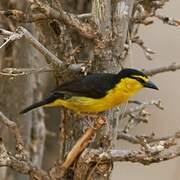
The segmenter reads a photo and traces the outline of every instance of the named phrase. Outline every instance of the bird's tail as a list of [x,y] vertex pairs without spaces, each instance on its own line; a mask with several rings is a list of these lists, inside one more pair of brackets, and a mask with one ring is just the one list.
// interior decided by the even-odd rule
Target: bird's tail
[[49,97],[43,100],[33,104],[27,107],[23,110],[20,112],[18,113],[23,114],[29,111],[38,107],[46,105],[51,103],[55,101],[59,96],[56,95],[58,94],[54,94]]

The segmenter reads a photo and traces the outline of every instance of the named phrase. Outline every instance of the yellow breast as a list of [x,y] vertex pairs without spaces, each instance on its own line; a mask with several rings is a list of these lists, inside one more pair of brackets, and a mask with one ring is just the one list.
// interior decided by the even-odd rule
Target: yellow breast
[[121,82],[116,85],[112,90],[108,91],[106,96],[102,98],[97,99],[93,98],[83,97],[79,97],[75,96],[67,100],[63,100],[59,99],[54,102],[53,104],[57,106],[60,105],[61,105],[74,111],[77,112],[81,113],[82,112],[91,113],[95,113],[105,111],[121,104],[125,102],[133,95],[142,88],[142,85],[136,81],[135,80],[126,78],[125,80],[121,80]]

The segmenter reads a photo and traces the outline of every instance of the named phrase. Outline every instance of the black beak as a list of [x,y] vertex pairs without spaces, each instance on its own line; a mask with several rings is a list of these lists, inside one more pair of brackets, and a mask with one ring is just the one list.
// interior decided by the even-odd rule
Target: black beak
[[153,82],[149,81],[145,83],[144,86],[145,87],[154,89],[159,90],[158,88]]

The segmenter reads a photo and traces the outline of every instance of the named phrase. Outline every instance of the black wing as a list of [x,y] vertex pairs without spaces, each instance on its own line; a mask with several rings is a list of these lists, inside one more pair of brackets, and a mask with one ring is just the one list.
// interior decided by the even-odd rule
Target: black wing
[[116,83],[120,81],[120,80],[116,74],[107,74],[104,73],[100,74],[95,74],[87,75],[87,76],[80,79],[68,82],[56,88],[53,92],[55,93],[64,94],[65,97],[67,94],[67,99],[68,97],[69,96],[83,96],[93,98],[100,98],[105,96],[108,90],[112,89],[116,84]]

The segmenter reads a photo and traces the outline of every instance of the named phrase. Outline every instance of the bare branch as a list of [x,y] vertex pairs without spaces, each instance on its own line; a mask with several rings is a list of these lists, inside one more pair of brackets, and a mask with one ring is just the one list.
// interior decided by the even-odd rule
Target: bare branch
[[9,38],[5,38],[5,42],[0,46],[0,50],[2,48],[10,42],[11,42],[15,40],[21,39],[23,36],[23,34],[18,33],[9,31],[2,29],[0,29],[0,35],[3,35],[8,37]]
[[180,20],[177,20],[166,16],[158,15],[156,13],[155,17],[162,21],[163,23],[174,26],[180,26]]
[[21,38],[24,37],[38,50],[45,56],[48,64],[52,64],[54,68],[59,68],[63,70],[66,69],[70,71],[77,72],[84,72],[86,68],[85,69],[85,64],[81,63],[82,64],[68,64],[64,63],[47,49],[37,40],[34,38],[28,30],[22,27],[18,27],[20,28],[17,28],[16,32],[13,32],[2,29],[0,29],[0,35],[9,36],[7,40],[1,47],[2,47],[7,44],[7,42],[16,40]]
[[134,37],[136,38],[132,39],[132,42],[135,43],[141,47],[143,51],[145,56],[148,60],[152,60],[152,59],[151,55],[156,53],[149,48],[145,46],[143,40],[138,37]]
[[101,161],[101,165],[105,164],[109,161],[110,161],[127,162],[140,163],[144,165],[149,165],[154,163],[158,163],[164,161],[170,160],[180,156],[180,148],[178,147],[174,150],[170,149],[159,151],[161,152],[153,153],[146,153],[145,151],[139,150],[122,150],[124,149],[118,150],[112,150],[108,152],[104,152],[103,150],[91,149],[87,149],[82,153],[81,158],[83,157],[83,161],[86,163],[90,164],[91,163],[95,164],[100,161]]
[[162,110],[164,109],[161,103],[161,100],[152,100],[148,102],[144,102],[134,108],[131,108],[126,111],[125,114],[123,114],[124,117],[128,115],[129,114],[140,111],[144,109],[148,106],[153,105]]
[[77,15],[72,14],[65,11],[61,8],[58,9],[58,11],[52,8],[48,5],[39,1],[40,0],[28,0],[30,3],[34,5],[34,10],[40,11],[46,15],[47,17],[59,20],[60,21],[66,25],[70,27],[76,31],[83,36],[89,39],[93,39],[98,37],[97,34],[97,30],[95,30],[95,26],[93,29],[90,25],[90,24],[80,22]]
[[53,70],[52,68],[45,66],[46,67],[34,68],[6,68],[1,70],[0,75],[14,77],[18,76],[22,76],[34,74],[49,72],[52,72]]
[[145,165],[149,165],[153,163],[158,163],[164,161],[165,161],[176,158],[176,157],[180,156],[180,149],[179,147],[174,150],[170,149],[165,152],[163,151],[159,153],[155,154],[148,154],[142,151],[130,150],[112,150],[110,153],[110,155],[113,161],[122,161],[137,162]]
[[19,130],[16,123],[10,120],[1,112],[0,113],[0,122],[4,125],[12,132],[15,137],[16,141],[16,148],[18,152],[19,153],[23,153],[23,155],[26,155],[25,151],[24,146],[23,138],[22,138]]
[[[41,21],[49,19],[55,19],[52,17],[47,17],[45,14],[41,13],[31,14],[27,14],[20,10],[12,9],[14,10],[8,10],[0,11],[0,15],[7,16],[5,17],[10,17],[19,22],[25,23],[29,23]],[[85,19],[93,17],[91,13],[82,13],[84,14],[79,14],[78,13],[77,18],[81,19]]]
[[128,122],[124,128],[123,132],[127,133],[130,130],[135,127],[140,123],[142,122],[147,123],[148,121],[148,119],[149,113],[144,109],[148,106],[153,105],[158,108],[162,110],[163,110],[163,108],[161,104],[161,101],[159,100],[155,101],[157,100],[153,100],[149,102],[146,102],[142,103],[134,108],[132,108],[128,109],[125,113],[121,114],[120,113],[119,119],[124,118],[128,116],[129,116],[129,118]]
[[67,156],[66,160],[64,162],[61,166],[57,166],[57,167],[51,169],[50,174],[54,179],[58,179],[64,176],[64,175],[66,171],[72,164],[75,160],[82,152],[88,145],[92,140],[100,128],[101,129],[106,123],[106,119],[103,118],[103,117],[99,117],[101,118],[98,118],[94,125],[94,127],[89,127],[84,134],[80,138],[76,143]]
[[1,123],[7,127],[12,133],[15,137],[16,141],[16,144],[17,154],[14,156],[9,153],[7,153],[7,151],[1,139],[0,144],[0,167],[6,166],[13,169],[14,170],[23,174],[27,174],[31,177],[38,180],[48,180],[50,179],[48,175],[45,171],[42,170],[32,166],[29,162],[27,158],[27,155],[24,147],[24,143],[16,123],[10,120],[1,112],[0,113],[0,119]]
[[[0,15],[2,15],[6,17],[10,17],[14,19],[19,22],[28,23],[30,23],[44,20],[46,19],[47,21],[48,17],[45,14],[41,13],[32,14],[31,16],[31,14],[27,14],[20,10],[17,10],[13,9],[15,10],[10,10],[0,11]],[[49,19],[51,19],[50,17]]]
[[118,134],[117,138],[118,140],[121,139],[129,142],[135,144],[140,144],[140,140],[141,138],[145,138],[147,142],[148,143],[152,143],[161,141],[165,141],[169,139],[179,139],[180,137],[180,132],[178,131],[172,135],[161,137],[155,137],[155,135],[153,132],[152,135],[148,136],[135,136],[128,133],[120,132]]
[[82,19],[91,18],[92,16],[92,14],[90,13],[83,13],[85,14],[80,14],[76,16],[80,19]]
[[173,71],[180,70],[180,64],[172,63],[171,65],[158,68],[153,69],[148,71],[145,71],[145,74],[149,76],[151,76],[161,73]]
[[44,171],[36,167],[34,167],[29,163],[25,161],[21,160],[18,159],[13,156],[8,154],[5,148],[3,143],[1,143],[0,146],[0,153],[1,151],[0,160],[0,167],[5,167],[5,166],[10,168],[17,172],[28,175],[34,179],[39,180],[50,180],[50,178],[48,174]]

